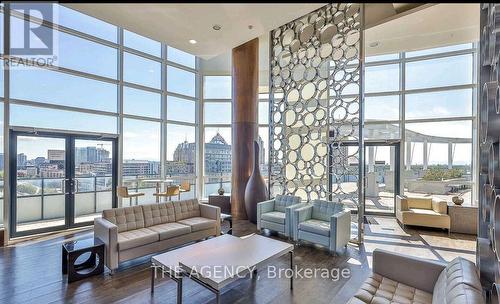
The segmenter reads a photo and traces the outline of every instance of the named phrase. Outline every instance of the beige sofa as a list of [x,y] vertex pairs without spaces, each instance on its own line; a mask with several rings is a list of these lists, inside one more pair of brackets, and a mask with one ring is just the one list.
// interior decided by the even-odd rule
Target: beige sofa
[[407,197],[398,195],[396,198],[396,217],[401,224],[406,225],[411,225],[437,228],[450,229],[450,218],[447,211],[447,202],[436,198],[427,198]]
[[152,204],[106,210],[102,211],[102,217],[94,220],[94,235],[105,243],[105,264],[113,273],[118,267],[119,263],[149,254],[163,251],[167,249],[211,236],[220,236],[220,208],[204,204],[199,204],[196,199]]
[[373,272],[358,291],[348,304],[362,304],[366,303],[379,304],[394,304],[398,303],[419,304],[484,304],[485,302],[477,268],[474,263],[460,257],[454,259],[449,264],[388,252],[377,248],[373,253]]

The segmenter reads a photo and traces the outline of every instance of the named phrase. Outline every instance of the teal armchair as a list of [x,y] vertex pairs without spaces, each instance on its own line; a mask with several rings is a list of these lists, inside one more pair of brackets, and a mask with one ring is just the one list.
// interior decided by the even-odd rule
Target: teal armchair
[[284,234],[285,236],[293,239],[293,231],[292,224],[293,210],[307,205],[301,203],[301,198],[299,197],[288,195],[278,195],[273,199],[262,202],[257,204],[257,230],[268,229]]
[[329,249],[330,252],[338,253],[346,248],[351,236],[351,222],[350,211],[345,209],[343,204],[337,201],[314,200],[311,204],[294,210],[293,222],[294,234],[294,239],[298,244],[301,240],[322,245]]

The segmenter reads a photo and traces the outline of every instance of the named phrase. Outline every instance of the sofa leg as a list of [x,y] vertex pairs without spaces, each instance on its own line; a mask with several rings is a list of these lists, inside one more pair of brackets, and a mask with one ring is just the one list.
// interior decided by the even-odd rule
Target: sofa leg
[[109,273],[112,277],[115,273],[116,275],[116,269],[111,269]]

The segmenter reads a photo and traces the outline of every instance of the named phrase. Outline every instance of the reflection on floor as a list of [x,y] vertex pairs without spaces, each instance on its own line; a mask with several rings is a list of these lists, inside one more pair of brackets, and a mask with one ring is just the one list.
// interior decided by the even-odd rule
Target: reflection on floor
[[[268,277],[268,271],[259,271],[260,280],[240,279],[223,290],[222,303],[308,303],[333,304],[346,303],[361,285],[370,272],[372,261],[372,253],[375,248],[380,248],[435,260],[448,261],[459,255],[475,262],[475,237],[453,233],[449,238],[447,233],[440,230],[410,228],[405,230],[400,227],[393,217],[369,216],[367,220],[365,242],[360,248],[350,244],[346,255],[332,256],[326,251],[313,245],[303,244],[295,248],[295,263],[300,268],[341,269],[349,269],[351,274],[349,278],[337,280],[321,278],[297,278],[293,294],[289,289],[288,280]],[[2,289],[0,296],[0,302],[23,303],[109,303],[113,302],[130,303],[175,303],[176,283],[167,278],[158,280],[155,294],[151,296],[149,288],[150,284],[149,256],[122,264],[115,276],[108,275],[97,276],[68,285],[61,273],[61,244],[71,239],[92,237],[92,231],[86,231],[65,235],[59,234],[22,242],[6,248],[0,248],[0,285]],[[184,280],[184,303],[215,303],[213,294],[190,280]],[[241,236],[256,232],[256,226],[246,221],[234,221],[234,235]],[[269,265],[286,268],[289,262],[287,256],[269,262],[264,268]],[[265,232],[266,235],[286,241],[285,239]]]
[[[44,220],[22,223],[17,223],[17,230],[18,232],[49,228],[54,227],[59,227],[65,225],[65,218],[58,218],[56,219]],[[88,214],[79,216],[75,218],[75,224],[88,222],[92,223],[96,217],[100,217],[102,213],[94,213],[92,214]]]
[[385,217],[371,216],[367,218],[371,224],[365,225],[365,241],[364,248],[366,252],[373,252],[374,248],[379,248],[392,251],[429,259],[443,261],[450,261],[456,257],[461,256],[475,262],[476,242],[476,237],[472,235],[458,234],[452,233],[450,236],[445,232],[439,229],[429,229],[407,226],[407,230],[403,230],[394,217]]

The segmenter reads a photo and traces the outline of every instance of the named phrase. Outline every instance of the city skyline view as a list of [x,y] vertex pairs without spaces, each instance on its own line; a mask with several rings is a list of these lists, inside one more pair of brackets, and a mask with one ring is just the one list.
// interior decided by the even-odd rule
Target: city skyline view
[[[18,176],[21,169],[25,170],[29,167],[33,167],[39,170],[39,171],[27,171],[32,173],[30,174],[23,171],[22,176],[36,176],[40,173],[40,169],[47,164],[59,164],[59,167],[51,167],[52,171],[57,172],[60,176],[64,176],[62,165],[64,164],[65,150],[60,148],[64,146],[64,139],[50,138],[27,136],[23,136],[18,139],[18,152],[17,156]],[[230,173],[231,169],[231,146],[227,140],[217,131],[210,141],[205,144],[205,171],[208,174],[221,173]],[[77,173],[81,173],[81,166],[88,164],[111,163],[112,148],[110,142],[85,140],[77,140],[75,150],[75,164]],[[172,160],[167,160],[166,169],[168,174],[172,175],[187,174],[194,174],[195,151],[196,147],[195,142],[189,142],[186,136],[182,142],[178,143],[172,156]],[[149,166],[154,166],[155,169],[149,169],[149,174],[159,174],[159,161],[143,159],[124,159],[124,175],[128,175],[127,172],[134,171],[130,166],[135,166],[142,162],[147,162]],[[262,138],[259,135],[259,143],[262,147],[260,153],[260,164],[264,165],[266,152]],[[103,174],[111,174],[111,166],[101,169]],[[143,169],[136,172],[144,172]],[[92,170],[88,168],[85,170]]]

